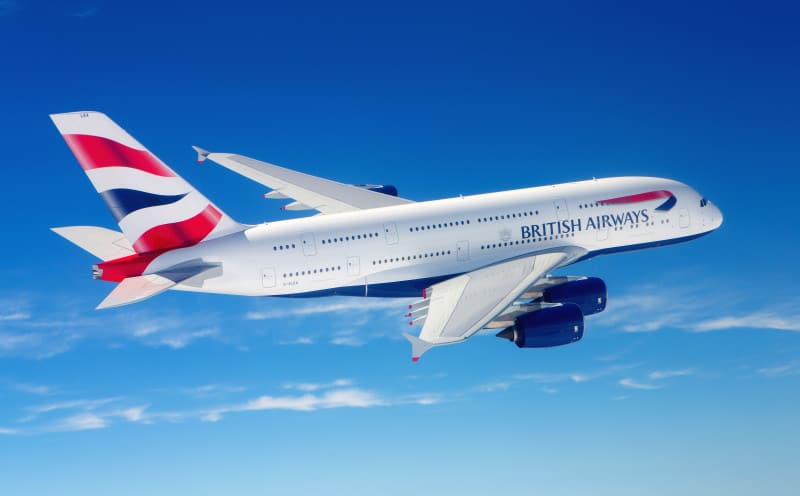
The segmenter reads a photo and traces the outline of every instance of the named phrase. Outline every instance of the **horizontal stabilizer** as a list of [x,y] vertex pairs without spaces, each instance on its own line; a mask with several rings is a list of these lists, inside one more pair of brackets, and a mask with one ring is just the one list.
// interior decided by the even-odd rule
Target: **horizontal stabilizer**
[[131,244],[122,233],[113,230],[100,227],[90,226],[71,226],[67,227],[50,228],[52,231],[100,259],[104,261],[125,257],[134,254]]
[[103,309],[116,307],[138,302],[156,295],[177,284],[175,282],[161,276],[154,274],[141,276],[127,278],[120,282],[115,288],[95,309]]
[[154,274],[125,278],[114,289],[95,309],[102,309],[111,308],[139,302],[161,293],[178,284],[197,286],[201,285],[203,280],[211,277],[215,277],[221,274],[221,266],[217,263],[203,263],[199,260],[179,264]]

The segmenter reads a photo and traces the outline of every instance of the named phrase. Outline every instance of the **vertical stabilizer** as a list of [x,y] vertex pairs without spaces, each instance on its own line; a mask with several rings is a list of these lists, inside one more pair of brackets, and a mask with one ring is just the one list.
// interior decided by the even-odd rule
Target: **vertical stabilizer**
[[50,115],[53,121],[92,183],[116,219],[123,233],[137,253],[146,253],[190,246],[202,241],[241,230],[243,226],[234,221],[108,117],[101,112],[76,112]]

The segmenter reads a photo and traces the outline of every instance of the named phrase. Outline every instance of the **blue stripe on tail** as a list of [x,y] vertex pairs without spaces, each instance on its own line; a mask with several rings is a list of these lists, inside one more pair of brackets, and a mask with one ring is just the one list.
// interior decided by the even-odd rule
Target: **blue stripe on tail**
[[673,195],[672,195],[663,203],[654,210],[663,211],[668,211],[675,205],[677,201],[675,196]]
[[150,207],[171,204],[176,202],[185,197],[188,193],[177,195],[159,195],[136,190],[126,189],[113,189],[100,193],[105,202],[118,222],[131,213],[140,209]]

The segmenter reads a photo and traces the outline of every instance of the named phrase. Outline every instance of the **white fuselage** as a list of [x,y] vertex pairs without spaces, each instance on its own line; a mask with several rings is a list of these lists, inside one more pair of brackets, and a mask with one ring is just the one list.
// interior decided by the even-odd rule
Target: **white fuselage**
[[[197,287],[180,285],[174,289],[215,293],[260,296],[316,296],[337,294],[359,296],[419,296],[424,288],[443,279],[513,258],[566,246],[574,253],[569,263],[601,254],[656,246],[688,240],[717,229],[723,220],[720,211],[692,188],[673,180],[645,177],[621,177],[592,180],[462,197],[261,224],[237,233],[162,254],[148,268],[148,274],[190,259],[222,264],[222,273]],[[656,210],[664,199],[605,204],[603,200],[640,194],[651,191],[668,191],[676,198],[669,210]]]

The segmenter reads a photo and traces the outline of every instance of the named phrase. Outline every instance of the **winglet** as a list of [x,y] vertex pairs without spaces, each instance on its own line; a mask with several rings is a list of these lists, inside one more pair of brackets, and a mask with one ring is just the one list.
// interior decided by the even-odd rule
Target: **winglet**
[[201,163],[206,160],[206,159],[210,153],[210,152],[202,148],[193,145],[192,148],[197,152],[198,156],[197,160],[199,165],[199,163]]
[[412,362],[418,362],[421,356],[432,347],[435,345],[432,343],[411,335],[407,333],[403,333],[403,336],[411,343],[412,349]]

